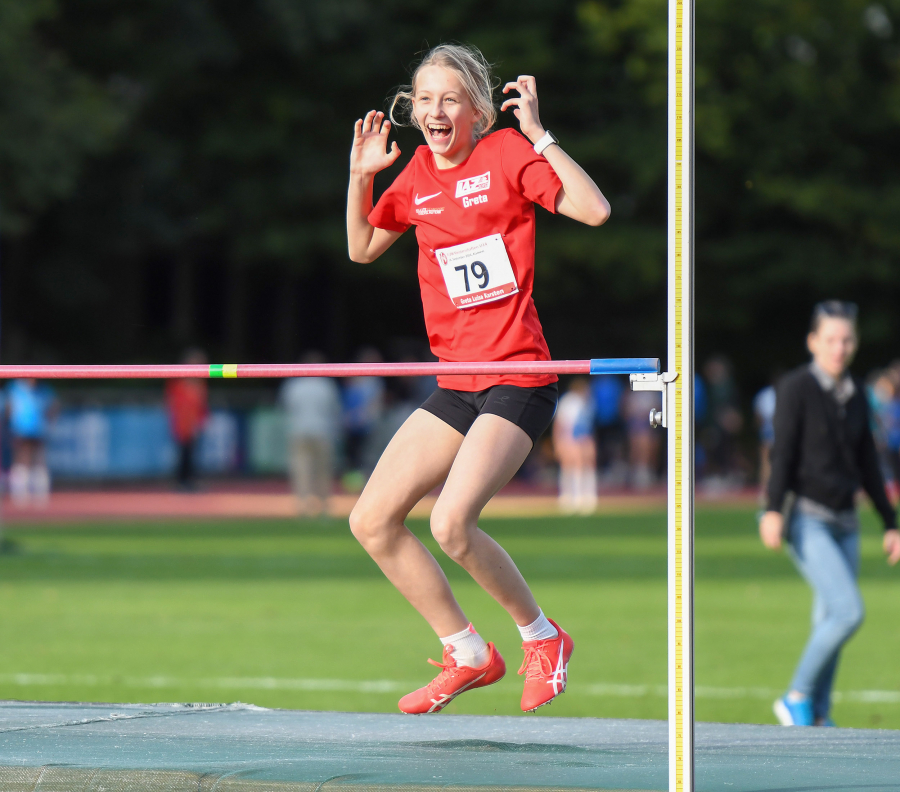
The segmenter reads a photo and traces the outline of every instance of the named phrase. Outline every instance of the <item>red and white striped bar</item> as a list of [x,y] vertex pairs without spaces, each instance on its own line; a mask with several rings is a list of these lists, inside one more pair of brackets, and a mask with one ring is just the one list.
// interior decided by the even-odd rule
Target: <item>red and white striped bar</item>
[[661,368],[659,358],[624,358],[557,361],[534,361],[377,363],[296,364],[122,365],[0,365],[0,380],[17,379],[153,379],[198,378],[207,379],[317,377],[352,377],[365,376],[396,377],[442,375],[491,375],[514,374],[518,375],[569,374],[593,375],[604,374],[658,373]]

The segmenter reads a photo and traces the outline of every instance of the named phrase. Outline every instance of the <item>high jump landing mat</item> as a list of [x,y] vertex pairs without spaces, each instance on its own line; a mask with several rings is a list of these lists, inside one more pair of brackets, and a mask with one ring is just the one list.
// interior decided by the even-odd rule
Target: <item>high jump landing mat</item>
[[[373,792],[420,792],[426,790],[545,792],[567,790],[666,790],[667,784],[667,723],[658,721],[436,715],[416,716],[268,710],[246,705],[124,705],[0,702],[0,791],[5,792]],[[900,790],[900,731],[796,728],[726,724],[696,725],[696,789],[700,792],[805,792],[813,790],[883,792]]]

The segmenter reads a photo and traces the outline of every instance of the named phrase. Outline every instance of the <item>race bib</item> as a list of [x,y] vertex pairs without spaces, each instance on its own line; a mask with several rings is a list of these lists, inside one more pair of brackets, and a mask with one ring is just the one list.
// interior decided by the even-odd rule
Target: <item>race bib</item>
[[501,234],[495,234],[474,241],[435,251],[450,299],[457,308],[464,309],[502,299],[519,290]]

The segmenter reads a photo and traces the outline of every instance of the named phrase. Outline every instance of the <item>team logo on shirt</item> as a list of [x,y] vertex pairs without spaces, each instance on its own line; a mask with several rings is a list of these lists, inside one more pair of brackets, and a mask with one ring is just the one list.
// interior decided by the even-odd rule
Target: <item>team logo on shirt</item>
[[421,197],[420,198],[417,192],[414,199],[416,206],[418,206],[433,198],[438,197],[441,193],[439,190],[439,192],[429,195]]
[[[414,212],[418,215],[433,215],[442,214],[444,210],[444,207],[433,207],[429,208],[417,208]],[[429,200],[438,196],[441,195],[441,191],[430,195],[420,197],[418,193],[414,196],[414,202],[417,207]]]
[[455,197],[460,198],[475,193],[489,190],[490,186],[490,171],[483,174],[459,180],[457,183]]

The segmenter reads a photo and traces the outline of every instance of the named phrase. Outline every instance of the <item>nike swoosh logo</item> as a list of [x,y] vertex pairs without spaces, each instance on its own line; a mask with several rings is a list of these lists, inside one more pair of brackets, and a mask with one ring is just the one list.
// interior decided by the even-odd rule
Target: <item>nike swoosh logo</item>
[[417,206],[441,194],[440,190],[439,192],[431,195],[425,196],[421,198],[416,194],[414,201]]

